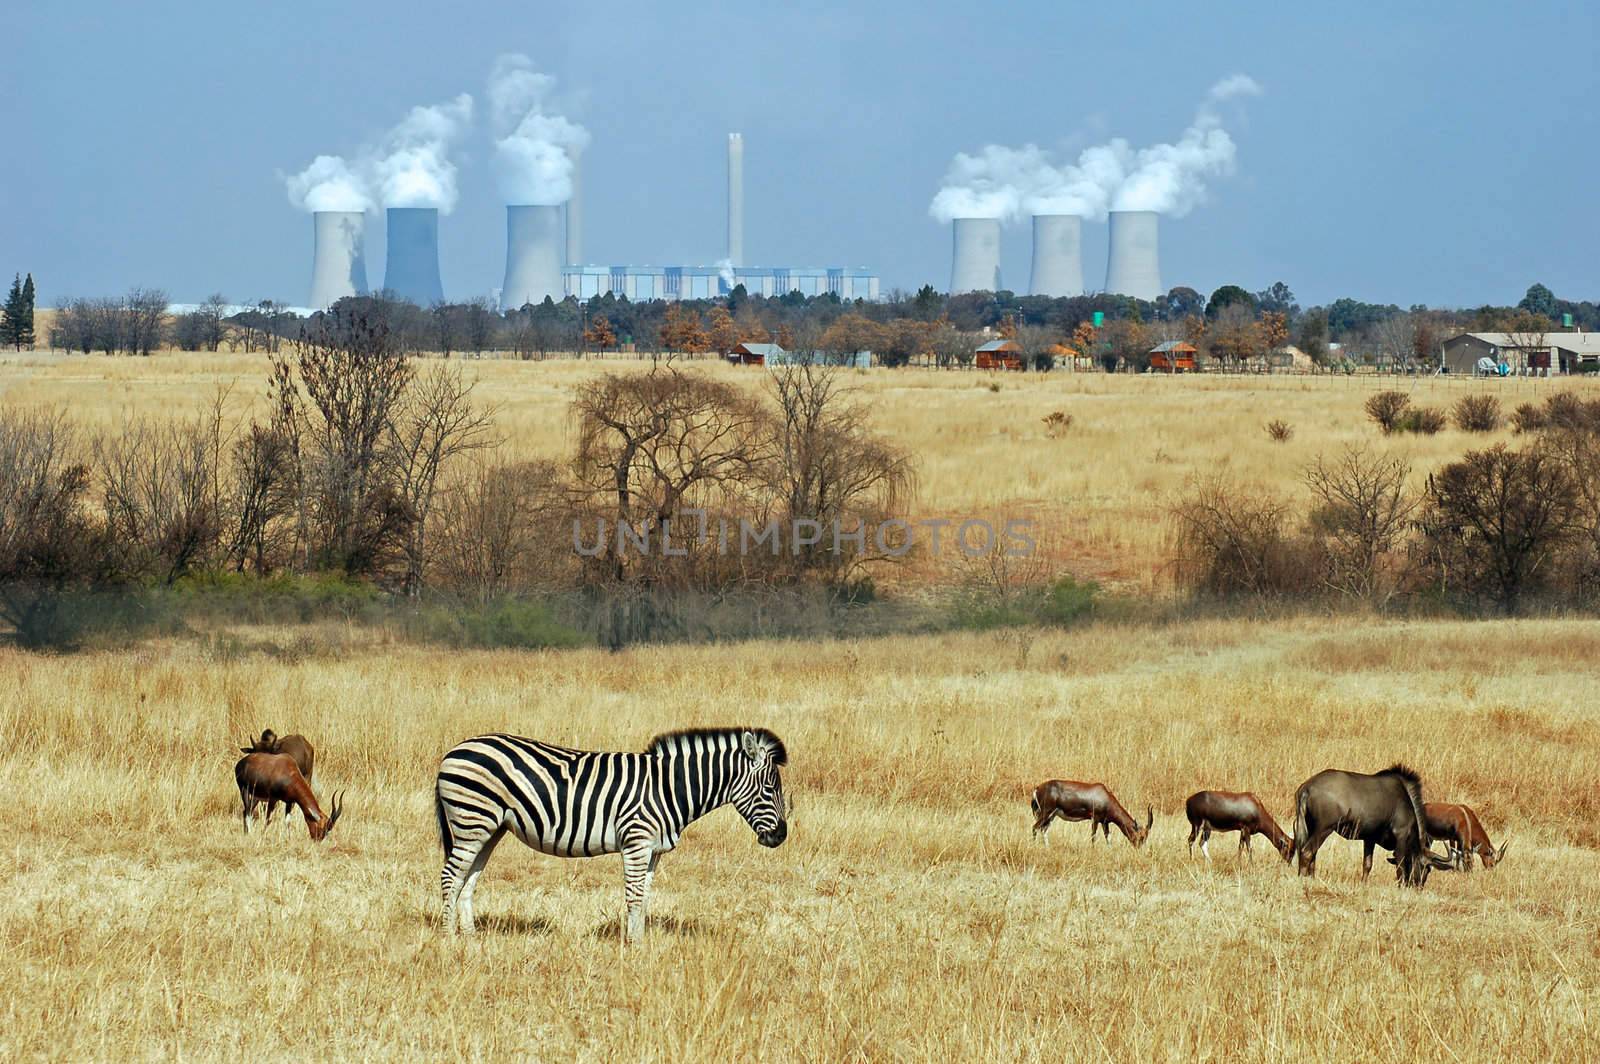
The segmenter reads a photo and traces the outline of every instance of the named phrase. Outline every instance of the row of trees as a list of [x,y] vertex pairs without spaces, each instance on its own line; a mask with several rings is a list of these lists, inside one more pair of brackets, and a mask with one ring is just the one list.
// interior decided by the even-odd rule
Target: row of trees
[[[876,556],[870,538],[844,550],[730,552],[711,530],[804,522],[858,529],[895,511],[913,480],[908,457],[870,432],[865,415],[823,367],[802,366],[774,375],[769,392],[758,396],[664,360],[642,373],[597,376],[582,388],[572,407],[577,447],[564,462],[502,458],[493,409],[476,401],[456,364],[417,361],[381,317],[334,312],[270,357],[270,402],[258,417],[233,418],[225,393],[204,418],[135,422],[108,433],[88,434],[64,412],[4,411],[0,418],[0,616],[23,635],[49,632],[64,596],[76,591],[170,583],[194,574],[338,573],[414,597],[430,590],[485,598],[540,589],[620,587],[711,590],[741,586],[843,585]],[[625,547],[659,541],[667,534],[675,552]],[[576,550],[580,530],[596,550]]]
[[0,310],[0,346],[8,346],[19,351],[25,348],[31,349],[35,342],[35,287],[31,272],[24,281],[20,275],[15,275],[13,283]]
[[1600,402],[1560,392],[1541,405],[1525,404],[1512,419],[1527,442],[1518,449],[1502,445],[1471,452],[1431,473],[1420,493],[1411,488],[1411,469],[1402,457],[1356,448],[1314,461],[1303,473],[1305,504],[1220,477],[1198,481],[1176,507],[1174,547],[1179,583],[1198,594],[1222,598],[1295,599],[1332,595],[1382,608],[1397,597],[1410,601],[1445,601],[1513,613],[1533,602],[1593,608],[1600,593],[1600,495],[1594,474],[1600,459]]

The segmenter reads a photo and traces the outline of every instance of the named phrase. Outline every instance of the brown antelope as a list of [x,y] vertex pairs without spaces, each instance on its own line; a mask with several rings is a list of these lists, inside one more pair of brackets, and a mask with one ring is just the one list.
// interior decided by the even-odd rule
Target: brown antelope
[[1495,850],[1477,815],[1469,806],[1457,803],[1430,803],[1424,803],[1424,817],[1429,836],[1445,843],[1451,859],[1458,870],[1471,872],[1474,854],[1480,858],[1484,868],[1492,868],[1503,859],[1508,842]]
[[324,815],[310,786],[300,772],[293,758],[286,754],[251,752],[237,762],[235,770],[242,806],[242,817],[246,834],[250,832],[250,816],[256,804],[266,801],[268,821],[277,803],[282,802],[288,810],[299,806],[306,821],[311,838],[320,842],[333,828],[342,811],[340,794],[334,794],[331,815]]
[[1140,847],[1146,840],[1153,822],[1153,810],[1147,806],[1147,823],[1141,827],[1104,784],[1050,779],[1034,789],[1030,805],[1036,817],[1032,832],[1045,835],[1052,820],[1057,818],[1069,821],[1089,820],[1091,824],[1091,842],[1097,829],[1102,831],[1109,842],[1109,826],[1114,823],[1134,847]]
[[[292,757],[303,778],[308,784],[312,783],[315,753],[313,746],[303,735],[295,734],[280,737],[272,729],[265,729],[252,746],[240,748],[241,752],[247,754],[256,752],[282,754]],[[290,809],[286,808],[283,823],[286,828],[290,825]],[[269,823],[274,807],[269,803],[264,821]]]
[[1196,837],[1200,837],[1202,854],[1209,860],[1207,843],[1212,832],[1240,831],[1239,850],[1253,858],[1250,842],[1254,834],[1264,835],[1286,861],[1291,857],[1292,839],[1284,833],[1264,806],[1253,794],[1211,790],[1203,790],[1191,795],[1186,802],[1186,814],[1191,827],[1188,843],[1191,857]]

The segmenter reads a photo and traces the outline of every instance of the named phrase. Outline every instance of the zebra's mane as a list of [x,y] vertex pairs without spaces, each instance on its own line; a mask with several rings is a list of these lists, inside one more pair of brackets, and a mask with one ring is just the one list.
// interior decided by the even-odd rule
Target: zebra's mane
[[781,766],[787,765],[786,750],[782,741],[770,730],[763,728],[722,727],[718,728],[701,728],[680,730],[657,735],[649,743],[645,752],[656,755],[668,753],[680,747],[680,740],[704,739],[709,740],[731,740],[733,745],[737,746],[744,731],[752,733],[768,747],[774,764]]

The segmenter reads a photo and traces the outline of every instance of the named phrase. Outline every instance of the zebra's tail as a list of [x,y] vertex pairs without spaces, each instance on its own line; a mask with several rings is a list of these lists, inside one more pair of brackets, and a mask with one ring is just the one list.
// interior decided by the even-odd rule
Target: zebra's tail
[[446,858],[448,859],[453,849],[453,837],[442,796],[436,784],[435,797],[435,808],[441,844]]

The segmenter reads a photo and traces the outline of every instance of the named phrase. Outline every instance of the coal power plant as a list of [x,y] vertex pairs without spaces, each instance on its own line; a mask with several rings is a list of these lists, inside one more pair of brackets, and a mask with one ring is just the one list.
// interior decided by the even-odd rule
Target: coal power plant
[[1084,290],[1081,256],[1081,238],[1082,220],[1079,216],[1064,214],[1039,214],[1033,216],[1033,250],[1029,291],[1032,296],[1071,297],[1083,294]]
[[540,305],[547,296],[559,302],[565,295],[562,260],[565,243],[563,231],[563,207],[559,205],[513,205],[507,207],[507,252],[505,277],[501,298],[502,309],[516,309],[528,304]]
[[1152,301],[1163,293],[1160,277],[1158,246],[1158,214],[1154,211],[1113,211],[1109,215],[1109,248],[1105,292]]
[[325,309],[341,298],[368,294],[365,255],[365,215],[363,211],[318,211],[313,213],[314,231],[314,256],[311,291],[309,306],[314,309]]
[[384,289],[396,297],[410,301],[424,307],[443,301],[443,290],[440,276],[438,238],[439,211],[435,208],[411,208],[389,207],[387,211],[387,239]]
[[996,218],[956,218],[953,222],[953,252],[950,291],[951,295],[977,291],[1000,291],[1000,220]]

